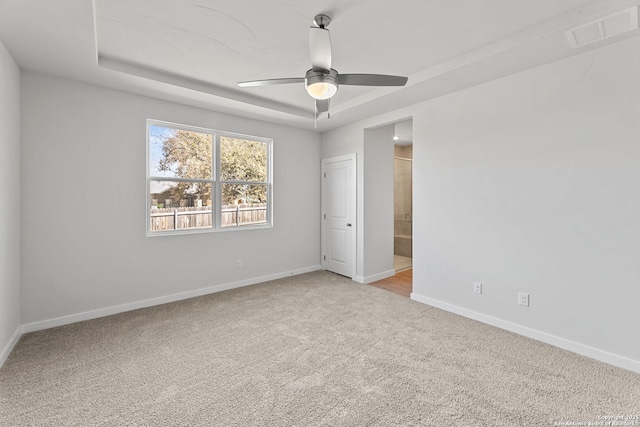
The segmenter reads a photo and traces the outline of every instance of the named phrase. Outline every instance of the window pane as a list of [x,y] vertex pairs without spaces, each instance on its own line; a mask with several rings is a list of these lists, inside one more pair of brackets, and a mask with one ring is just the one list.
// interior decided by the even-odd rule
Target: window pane
[[223,181],[238,181],[261,182],[267,182],[267,143],[252,140],[221,136],[220,139],[220,179]]
[[212,173],[212,136],[208,134],[169,128],[152,124],[149,128],[149,175],[157,177],[171,177],[195,179],[211,179]]
[[190,183],[170,181],[150,181],[150,232],[156,232],[191,229],[212,228],[212,183]]
[[263,224],[267,222],[267,186],[259,184],[221,184],[222,198],[222,216],[221,226],[224,227],[248,225]]

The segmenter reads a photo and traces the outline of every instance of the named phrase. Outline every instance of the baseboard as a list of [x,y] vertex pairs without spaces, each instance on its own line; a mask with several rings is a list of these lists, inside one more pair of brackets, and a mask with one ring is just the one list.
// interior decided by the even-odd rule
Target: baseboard
[[23,327],[19,326],[12,335],[9,341],[5,346],[0,353],[0,367],[1,369],[12,351],[22,335],[22,328]]
[[366,284],[370,283],[390,277],[394,276],[396,274],[395,270],[389,270],[384,272],[370,276],[363,277],[358,275],[353,277],[352,280],[362,284]]
[[364,277],[364,281],[360,283],[363,283],[368,284],[377,281],[382,280],[386,278],[391,277],[395,275],[395,270],[392,269],[384,272],[369,276]]
[[411,299],[421,303],[425,304],[484,323],[555,346],[608,364],[619,367],[638,373],[640,373],[640,361],[631,359],[602,350],[582,344],[563,338],[537,330],[477,312],[452,304],[420,295],[415,293],[411,293]]
[[321,270],[321,266],[317,265],[304,268],[248,279],[175,294],[143,300],[125,304],[89,311],[74,314],[26,324],[22,326],[22,333],[32,332],[51,328],[107,316],[129,311],[177,301],[242,287],[253,285],[269,281],[311,272]]

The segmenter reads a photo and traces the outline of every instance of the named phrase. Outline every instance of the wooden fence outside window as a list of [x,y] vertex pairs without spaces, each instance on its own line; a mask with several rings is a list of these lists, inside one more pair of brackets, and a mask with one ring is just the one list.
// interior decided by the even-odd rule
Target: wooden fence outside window
[[[155,232],[204,228],[211,228],[213,224],[212,219],[212,210],[201,207],[176,207],[174,208],[152,208],[150,211],[150,231]],[[261,203],[258,204],[222,205],[221,228],[257,224],[263,224],[267,222],[267,203]]]

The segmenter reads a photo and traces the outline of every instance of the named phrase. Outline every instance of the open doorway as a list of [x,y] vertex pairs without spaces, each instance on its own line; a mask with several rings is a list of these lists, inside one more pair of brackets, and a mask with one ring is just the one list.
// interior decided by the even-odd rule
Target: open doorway
[[[393,236],[393,251],[389,250],[388,254],[393,253],[393,265],[394,275],[369,284],[376,287],[409,297],[412,291],[413,238],[413,202],[412,198],[413,190],[413,140],[412,119],[393,124],[393,142],[389,137],[388,148],[393,143],[393,151],[389,150],[386,155],[389,162],[393,159],[393,178],[390,173],[387,179],[393,179],[393,224],[389,221],[388,224],[393,226],[393,233],[389,233],[389,237]],[[387,210],[387,219],[391,220],[391,210]],[[390,190],[388,194],[389,202],[392,195]]]
[[396,144],[394,148],[394,269],[396,273],[412,268],[412,225],[413,221],[412,198],[412,171],[413,167],[412,150],[412,145],[400,145]]
[[413,144],[412,119],[394,124],[394,133],[394,271],[398,273],[412,268],[413,205],[412,197],[413,157]]

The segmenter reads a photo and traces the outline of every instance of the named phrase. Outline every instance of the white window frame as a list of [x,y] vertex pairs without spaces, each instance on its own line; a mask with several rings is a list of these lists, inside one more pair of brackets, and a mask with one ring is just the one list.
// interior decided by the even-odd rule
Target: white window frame
[[[273,139],[262,137],[187,125],[152,119],[146,119],[146,204],[145,208],[146,214],[146,235],[150,237],[232,231],[261,229],[273,227]],[[212,168],[211,179],[193,179],[170,177],[163,177],[151,175],[150,166],[150,152],[149,130],[151,126],[157,126],[212,135]],[[212,226],[205,228],[195,228],[161,231],[151,231],[150,211],[151,201],[151,181],[194,182],[206,182],[212,184]],[[267,147],[267,182],[262,182],[220,180],[220,140],[221,136],[252,140],[265,143]],[[263,185],[267,186],[267,203],[266,222],[261,224],[241,225],[222,227],[222,184],[248,184]]]

